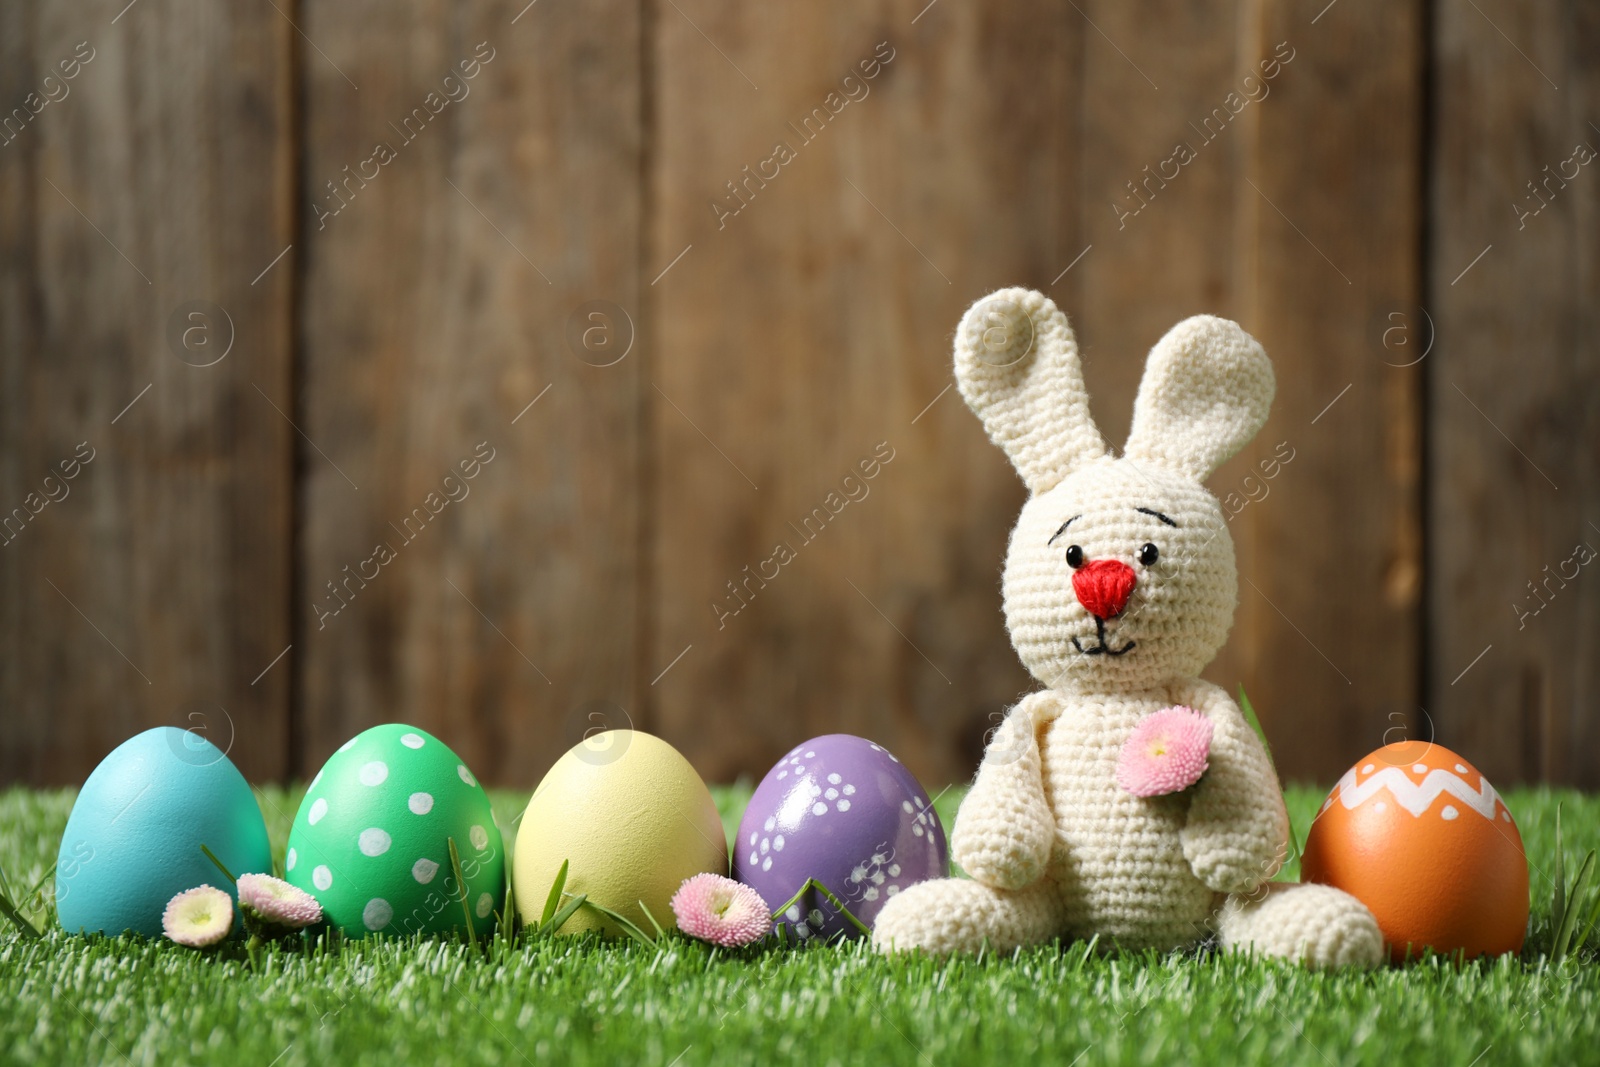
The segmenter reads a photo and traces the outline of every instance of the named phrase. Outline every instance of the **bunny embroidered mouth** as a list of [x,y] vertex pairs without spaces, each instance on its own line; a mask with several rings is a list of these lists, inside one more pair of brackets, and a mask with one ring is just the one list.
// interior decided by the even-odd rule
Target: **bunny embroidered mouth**
[[1105,621],[1096,617],[1097,636],[1098,646],[1085,648],[1076,636],[1071,639],[1073,645],[1081,654],[1089,656],[1102,655],[1121,656],[1133,650],[1137,643],[1130,639],[1120,649],[1112,648],[1106,634]]

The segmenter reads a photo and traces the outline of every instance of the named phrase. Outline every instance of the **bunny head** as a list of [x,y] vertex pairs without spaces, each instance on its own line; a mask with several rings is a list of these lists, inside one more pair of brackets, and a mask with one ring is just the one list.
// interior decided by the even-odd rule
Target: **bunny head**
[[1196,676],[1223,646],[1238,596],[1234,550],[1219,502],[1200,483],[1248,442],[1265,422],[1274,390],[1272,368],[1261,346],[1233,322],[1209,316],[1191,317],[1172,328],[1149,353],[1124,456],[1112,455],[1090,416],[1076,343],[1064,314],[1041,293],[1013,287],[977,302],[961,320],[955,343],[956,376],[962,394],[1031,491],[1010,539],[1003,581],[1004,609],[1009,633],[1024,665],[1045,687],[1093,692],[1133,692]]

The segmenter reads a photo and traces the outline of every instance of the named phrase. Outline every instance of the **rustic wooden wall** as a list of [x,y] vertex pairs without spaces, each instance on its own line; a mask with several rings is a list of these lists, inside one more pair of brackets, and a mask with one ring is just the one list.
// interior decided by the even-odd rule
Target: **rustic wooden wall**
[[1430,199],[1427,306],[1438,332],[1434,350],[1423,365],[1428,375],[1430,572],[1428,690],[1440,737],[1458,737],[1489,775],[1600,784],[1600,585],[1590,564],[1600,552],[1600,313],[1595,306],[1600,287],[1600,128],[1600,12],[1582,2],[1525,6],[1502,2],[1460,10],[1445,4],[1436,17],[1437,106]]
[[[489,781],[526,786],[587,729],[631,724],[662,733],[714,780],[754,774],[803,736],[844,729],[885,742],[933,785],[969,776],[992,718],[1029,687],[1001,628],[997,572],[1023,489],[950,387],[949,341],[963,308],[994,287],[1023,283],[1049,292],[1074,319],[1097,417],[1111,442],[1124,438],[1145,350],[1177,319],[1205,310],[1238,318],[1273,354],[1280,396],[1261,438],[1211,480],[1229,510],[1244,581],[1232,643],[1208,674],[1255,697],[1286,777],[1328,779],[1387,737],[1437,735],[1503,782],[1540,778],[1600,785],[1595,655],[1600,603],[1586,571],[1548,587],[1538,616],[1512,608],[1584,541],[1598,548],[1593,335],[1597,201],[1588,167],[1550,184],[1539,214],[1519,220],[1513,206],[1582,142],[1597,147],[1597,19],[1579,4],[1238,0],[988,5],[903,0],[752,7],[698,0],[388,4],[299,0],[252,14],[178,0],[90,14],[0,5],[0,105],[22,101],[82,39],[96,50],[70,87],[0,148],[0,506],[18,505],[85,439],[96,459],[0,553],[0,781],[71,782],[140,725],[206,725],[255,779],[308,775],[353,731],[398,718],[440,733]],[[230,317],[237,343],[215,366],[166,335],[192,301]],[[857,496],[817,534],[800,527],[831,492]],[[1191,156],[1172,178],[1151,178],[1182,144]]]
[[[305,282],[300,329],[305,430],[320,450],[304,455],[297,617],[301,626],[297,769],[306,775],[351,734],[378,721],[408,721],[441,735],[489,781],[529,782],[582,734],[577,708],[635,707],[639,586],[641,362],[635,354],[608,368],[581,361],[566,344],[568,318],[579,305],[598,300],[638,310],[642,136],[639,12],[635,4],[538,5],[513,22],[525,2],[397,6],[313,1],[302,5],[306,32],[328,55],[306,57],[304,187],[321,208],[304,227]],[[357,171],[381,142],[395,155],[364,169],[377,177],[343,187],[346,165]]]
[[[0,100],[10,121],[0,146],[0,508],[16,519],[0,552],[0,701],[4,708],[0,780],[55,782],[81,779],[108,750],[144,726],[163,722],[195,729],[232,750],[246,775],[267,780],[289,772],[290,681],[282,668],[261,673],[294,638],[290,608],[296,396],[291,379],[293,263],[262,272],[295,236],[291,27],[269,7],[171,0],[160,6],[0,4]],[[81,450],[86,466],[62,468]]]

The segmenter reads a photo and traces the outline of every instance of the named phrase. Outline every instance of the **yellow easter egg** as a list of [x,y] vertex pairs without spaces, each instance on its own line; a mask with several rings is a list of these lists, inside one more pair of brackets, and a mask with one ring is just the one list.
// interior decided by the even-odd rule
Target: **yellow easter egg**
[[[670,744],[652,735],[632,730],[611,730],[590,736],[563,755],[544,777],[523,814],[513,857],[514,891],[518,909],[528,924],[537,923],[563,861],[570,865],[564,889],[621,914],[647,932],[654,932],[640,902],[665,929],[676,925],[669,901],[685,879],[702,872],[727,873],[728,855],[723,826],[707,786],[687,760]],[[623,931],[595,909],[581,906],[561,928],[561,934],[600,930],[614,937]]]

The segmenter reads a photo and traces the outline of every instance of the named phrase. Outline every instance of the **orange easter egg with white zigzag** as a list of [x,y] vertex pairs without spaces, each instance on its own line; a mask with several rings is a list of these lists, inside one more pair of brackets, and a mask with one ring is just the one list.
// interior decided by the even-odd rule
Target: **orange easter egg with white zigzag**
[[1509,809],[1484,776],[1454,752],[1429,742],[1409,741],[1383,746],[1347,771],[1326,799],[1307,837],[1301,868],[1301,880],[1334,886],[1352,894],[1373,912],[1395,962],[1420,955],[1425,946],[1446,954],[1461,952],[1468,958],[1521,950],[1529,916],[1529,871],[1521,837]]

